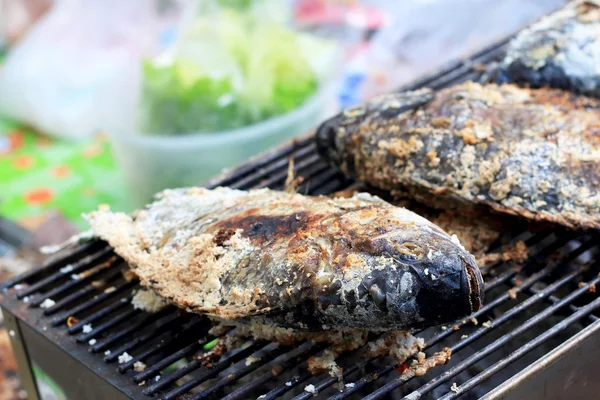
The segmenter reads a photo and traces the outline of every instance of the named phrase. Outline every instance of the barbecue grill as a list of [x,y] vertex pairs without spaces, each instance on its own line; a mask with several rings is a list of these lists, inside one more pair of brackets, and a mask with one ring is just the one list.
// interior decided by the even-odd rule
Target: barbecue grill
[[[207,364],[205,357],[215,338],[209,334],[210,323],[206,318],[169,307],[153,314],[136,309],[129,302],[139,285],[136,279],[123,274],[127,266],[103,241],[93,240],[50,260],[40,268],[4,283],[1,304],[17,358],[24,387],[31,399],[39,398],[35,371],[43,371],[72,399],[126,399],[283,398],[308,399],[314,396],[333,399],[358,398],[454,399],[483,398],[490,399],[593,398],[600,389],[600,380],[594,378],[600,367],[600,358],[595,355],[600,345],[599,298],[595,286],[600,284],[597,233],[575,233],[560,229],[546,230],[525,227],[505,234],[498,242],[495,251],[501,251],[503,244],[524,240],[530,250],[530,258],[523,263],[500,262],[483,269],[486,285],[486,301],[482,309],[454,325],[430,328],[417,333],[426,340],[428,357],[446,346],[452,349],[452,360],[422,376],[406,375],[406,365],[397,365],[389,358],[367,356],[362,348],[342,355],[338,361],[343,370],[344,383],[325,373],[313,377],[306,369],[306,359],[325,350],[326,346],[308,342],[291,347],[250,339]],[[350,187],[354,183],[333,170],[318,157],[311,137],[307,136],[264,154],[210,182],[211,187],[220,185],[243,189],[265,187],[281,189],[286,179],[289,160],[293,158],[296,175],[304,178],[298,192],[316,195],[327,194]],[[486,80],[485,67],[503,54],[506,39],[465,60],[457,62],[403,90],[426,86],[438,89],[467,80]]]

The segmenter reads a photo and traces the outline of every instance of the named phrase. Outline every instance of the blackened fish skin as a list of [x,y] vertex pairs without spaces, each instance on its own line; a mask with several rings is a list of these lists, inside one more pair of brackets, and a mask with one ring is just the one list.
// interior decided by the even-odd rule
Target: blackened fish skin
[[592,1],[574,1],[562,9],[542,19],[517,35],[509,44],[505,58],[500,62],[497,72],[497,79],[499,83],[509,82],[524,83],[532,87],[549,86],[555,88],[566,89],[587,95],[600,96],[600,42],[597,37],[600,30],[600,3]]
[[365,329],[379,331],[421,328],[459,319],[480,308],[483,297],[483,281],[474,259],[458,241],[422,217],[367,194],[359,194],[351,198],[310,197],[265,189],[247,192],[223,188],[214,189],[190,188],[164,191],[155,201],[131,216],[106,210],[93,211],[87,217],[95,234],[108,242],[131,266],[143,284],[187,310],[225,319],[245,319],[254,316],[266,318],[280,326],[313,331]]
[[[573,228],[600,228],[600,100],[581,96],[555,89],[526,89],[511,85],[482,85],[468,82],[440,91],[435,95],[429,90],[387,95],[371,100],[367,104],[346,110],[324,123],[317,129],[316,140],[320,154],[343,173],[378,188],[391,191],[435,206],[444,205],[485,207],[534,220],[560,224]],[[429,103],[409,111],[397,105],[413,102],[415,98],[432,99]]]

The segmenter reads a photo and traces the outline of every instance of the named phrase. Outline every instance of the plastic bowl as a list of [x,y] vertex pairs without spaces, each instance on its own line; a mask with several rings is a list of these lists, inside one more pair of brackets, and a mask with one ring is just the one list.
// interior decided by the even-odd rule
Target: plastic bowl
[[225,169],[234,166],[267,149],[308,131],[316,126],[326,115],[328,101],[332,100],[333,89],[325,86],[300,107],[290,113],[263,121],[240,129],[210,133],[201,133],[176,136],[152,136],[133,133],[110,134],[115,156],[122,169],[135,206],[140,206],[148,202],[154,193],[166,188],[199,185]]

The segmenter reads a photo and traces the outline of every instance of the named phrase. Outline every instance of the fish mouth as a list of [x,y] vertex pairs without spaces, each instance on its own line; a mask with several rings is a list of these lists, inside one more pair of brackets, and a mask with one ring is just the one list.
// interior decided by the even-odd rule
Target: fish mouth
[[434,262],[426,265],[414,266],[411,272],[418,284],[416,288],[416,303],[418,307],[420,316],[424,322],[423,325],[437,325],[454,321],[468,316],[482,307],[485,288],[479,269],[473,261],[459,256],[452,262],[436,266]]
[[477,311],[482,307],[485,291],[484,282],[477,266],[474,266],[465,261],[465,267],[462,273],[463,288],[468,292],[468,297],[471,309],[471,313]]

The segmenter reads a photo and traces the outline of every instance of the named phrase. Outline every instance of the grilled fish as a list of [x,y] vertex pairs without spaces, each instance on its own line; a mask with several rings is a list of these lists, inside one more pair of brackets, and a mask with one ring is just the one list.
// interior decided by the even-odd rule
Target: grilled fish
[[220,319],[231,320],[253,317],[267,318],[278,326],[310,331],[366,329],[378,331],[418,328],[455,320],[479,309],[483,296],[482,278],[473,257],[453,238],[425,219],[405,209],[393,206],[374,196],[359,194],[351,198],[310,197],[265,189],[247,192],[224,188],[214,189],[188,188],[164,191],[149,205],[131,215],[100,210],[88,214],[87,218],[95,234],[106,241],[129,263],[143,284],[182,308]]
[[361,106],[346,110],[321,125],[317,130],[316,139],[319,152],[342,172],[381,189],[395,191],[397,195],[413,197],[422,202],[490,207],[497,211],[522,216],[528,219],[561,224],[571,227],[600,228],[600,162],[600,101],[554,89],[524,89],[511,85],[482,85],[468,82],[436,93],[426,89],[418,91],[380,96]]
[[600,96],[600,43],[598,39],[600,31],[600,2],[592,1],[574,1],[562,9],[544,18],[519,34],[509,44],[505,58],[500,63],[497,72],[498,82],[508,82],[527,83],[532,87],[550,86],[555,88],[568,89],[584,94],[596,96]]

